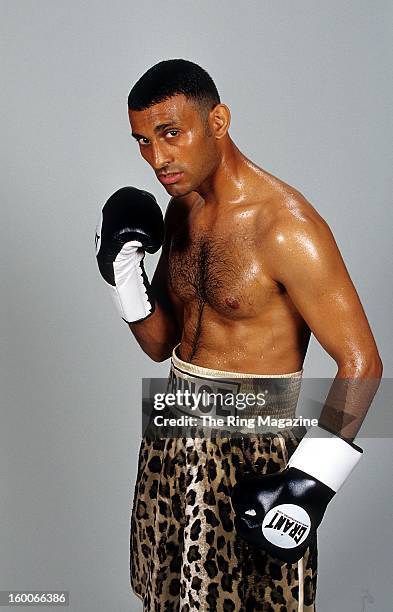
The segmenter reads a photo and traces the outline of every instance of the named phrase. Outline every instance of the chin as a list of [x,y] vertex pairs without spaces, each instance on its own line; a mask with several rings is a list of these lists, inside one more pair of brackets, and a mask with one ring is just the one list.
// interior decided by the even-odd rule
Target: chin
[[166,190],[170,195],[174,197],[178,197],[185,196],[192,192],[193,190],[188,187],[175,184],[171,185],[169,185],[165,186]]

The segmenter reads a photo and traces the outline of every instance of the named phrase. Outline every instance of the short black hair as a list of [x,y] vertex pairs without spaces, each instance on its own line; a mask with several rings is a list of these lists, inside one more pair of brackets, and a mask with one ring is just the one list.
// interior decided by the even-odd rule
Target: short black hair
[[128,98],[128,106],[130,110],[144,110],[175,95],[183,94],[189,99],[195,101],[205,117],[212,108],[220,103],[220,97],[214,82],[208,73],[198,65],[190,61],[182,59],[163,60],[156,64],[144,73],[131,89]]

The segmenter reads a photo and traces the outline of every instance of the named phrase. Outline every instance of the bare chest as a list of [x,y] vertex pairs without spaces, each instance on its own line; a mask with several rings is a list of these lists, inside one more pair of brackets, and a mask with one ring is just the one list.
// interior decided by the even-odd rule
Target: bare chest
[[208,226],[198,226],[191,229],[186,225],[179,226],[173,234],[170,247],[169,262],[169,277],[172,290],[183,303],[209,304],[213,309],[227,317],[236,319],[256,316],[277,291],[277,287],[265,273],[263,261],[256,249],[255,239],[246,224],[236,224],[232,227]]

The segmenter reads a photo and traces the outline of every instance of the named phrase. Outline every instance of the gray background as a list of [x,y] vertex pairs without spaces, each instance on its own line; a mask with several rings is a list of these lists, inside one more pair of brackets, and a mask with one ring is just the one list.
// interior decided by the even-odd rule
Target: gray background
[[[119,319],[96,268],[93,239],[98,210],[113,190],[130,183],[154,192],[163,208],[169,200],[129,137],[125,102],[131,85],[148,67],[163,59],[182,57],[198,62],[210,72],[233,115],[231,135],[246,156],[300,190],[328,222],[333,231],[366,310],[385,364],[385,376],[392,376],[392,253],[391,116],[392,101],[390,84],[392,7],[390,1],[238,1],[132,2],[131,1],[1,1],[3,78],[1,105],[2,181],[2,368],[0,581],[0,589],[69,589],[72,611],[140,611],[138,600],[129,592],[128,561],[129,522],[140,434],[140,377],[167,375],[168,363],[154,364],[138,348],[126,326]],[[367,456],[334,501],[320,530],[319,611],[328,612],[391,611],[392,492],[384,483],[392,481],[392,439],[364,441]],[[305,376],[332,376],[336,366],[314,340],[306,360]],[[363,589],[375,599],[362,607]],[[147,268],[151,272],[158,258],[150,256]]]

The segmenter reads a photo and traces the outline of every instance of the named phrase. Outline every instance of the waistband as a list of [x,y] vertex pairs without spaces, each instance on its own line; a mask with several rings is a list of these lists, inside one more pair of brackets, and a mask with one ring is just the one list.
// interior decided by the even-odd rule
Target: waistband
[[[175,346],[172,356],[170,374],[168,382],[168,392],[184,394],[188,392],[192,398],[191,404],[177,402],[173,409],[174,413],[200,418],[209,415],[215,418],[233,416],[240,419],[251,419],[269,417],[269,419],[291,419],[295,417],[303,370],[289,374],[275,375],[266,375],[234,372],[211,369],[185,362],[178,357]],[[206,405],[202,400],[195,403],[195,396],[207,399]],[[271,429],[268,422],[260,431]]]
[[221,378],[236,379],[240,378],[242,379],[267,378],[271,379],[292,378],[294,377],[301,378],[303,373],[303,369],[297,372],[281,374],[266,374],[244,373],[212,369],[193,364],[182,360],[177,353],[180,343],[175,346],[172,352],[171,362],[171,366],[177,370],[186,374],[190,374],[206,378]]

